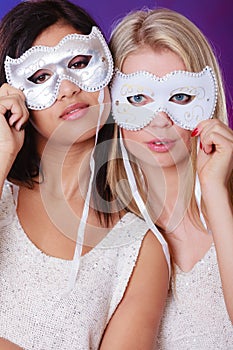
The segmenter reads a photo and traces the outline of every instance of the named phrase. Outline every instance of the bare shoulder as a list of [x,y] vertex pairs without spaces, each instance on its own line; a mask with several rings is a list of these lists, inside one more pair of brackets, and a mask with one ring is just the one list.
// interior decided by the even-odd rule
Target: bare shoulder
[[0,338],[0,349],[3,350],[21,350],[19,349],[23,350],[23,349],[7,340],[2,338]]
[[142,245],[139,256],[139,258],[150,259],[155,262],[165,264],[165,265],[167,269],[167,264],[164,252],[161,244],[153,232],[149,230],[145,236]]
[[167,296],[169,283],[169,274],[167,262],[161,245],[155,235],[150,231],[148,231],[143,240],[137,261],[126,290],[124,297],[121,302],[121,307],[125,307],[128,310],[132,308],[138,315],[143,314],[144,316],[144,325],[148,322],[153,325],[154,333],[155,334],[161,318]]
[[120,349],[125,350],[151,350],[154,346],[168,291],[169,276],[167,262],[161,244],[152,232],[148,231],[143,240],[136,264],[127,287],[124,295],[105,331],[100,350],[105,350],[109,349],[116,350]]
[[156,237],[152,231],[148,231],[143,240],[135,268],[131,277],[131,279],[127,290],[129,290],[131,285],[133,285],[135,291],[137,291],[137,287],[135,290],[136,285],[141,286],[143,281],[144,286],[146,285],[150,286],[151,293],[150,291],[147,292],[153,294],[153,289],[157,289],[157,292],[167,290],[169,281],[169,272],[167,263],[163,249],[161,244]]

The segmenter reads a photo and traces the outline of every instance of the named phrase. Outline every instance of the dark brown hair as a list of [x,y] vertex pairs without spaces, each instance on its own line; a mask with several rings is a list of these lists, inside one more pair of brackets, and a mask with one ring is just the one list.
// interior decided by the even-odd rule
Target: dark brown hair
[[[66,0],[33,0],[22,2],[16,6],[4,16],[0,24],[0,85],[6,82],[4,66],[4,62],[7,55],[13,58],[18,58],[27,50],[32,46],[37,36],[50,26],[60,21],[70,25],[83,34],[89,34],[93,26],[98,26],[94,19],[82,8]],[[37,153],[34,138],[34,131],[33,126],[29,123],[25,129],[25,138],[23,146],[18,154],[8,175],[8,179],[29,187],[33,188],[35,176],[39,175],[40,169],[40,159]],[[106,168],[107,165],[103,165],[97,175],[94,188],[99,193],[102,198],[110,198],[110,192],[105,188]],[[107,125],[100,130],[99,137],[101,141],[112,138],[111,125]],[[101,164],[106,164],[102,157],[108,157],[107,152],[101,152],[96,151],[95,159],[101,159]],[[106,220],[109,211],[106,207],[104,214],[101,208],[101,214]],[[95,202],[95,209],[99,212],[99,205]]]

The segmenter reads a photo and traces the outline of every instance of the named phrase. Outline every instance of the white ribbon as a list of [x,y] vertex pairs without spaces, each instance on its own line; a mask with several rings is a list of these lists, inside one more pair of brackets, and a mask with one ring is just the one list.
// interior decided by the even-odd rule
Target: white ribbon
[[89,211],[89,207],[91,195],[92,187],[94,176],[95,165],[94,156],[94,152],[96,147],[100,125],[101,118],[103,111],[104,89],[100,90],[98,100],[100,108],[99,112],[99,116],[96,129],[95,141],[93,149],[91,153],[90,160],[90,178],[87,192],[84,204],[82,215],[79,226],[77,235],[75,251],[74,256],[72,262],[70,277],[69,276],[68,290],[67,292],[71,291],[74,287],[77,277],[80,265],[80,262],[82,251],[84,239],[85,229]]
[[124,145],[122,135],[120,129],[120,144],[122,153],[123,161],[128,179],[131,190],[132,193],[136,203],[144,219],[147,224],[149,229],[153,232],[161,244],[167,261],[169,272],[169,279],[171,275],[171,268],[170,255],[167,242],[166,241],[153,222],[146,208],[145,204],[140,195],[138,191],[137,186],[132,168],[129,160],[127,151]]

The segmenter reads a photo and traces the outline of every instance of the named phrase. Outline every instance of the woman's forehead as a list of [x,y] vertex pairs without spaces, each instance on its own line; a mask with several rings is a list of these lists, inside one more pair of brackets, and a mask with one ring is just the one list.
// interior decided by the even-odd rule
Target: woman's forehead
[[165,49],[161,50],[155,50],[149,46],[144,46],[131,53],[126,57],[124,61],[121,69],[123,73],[128,74],[132,73],[136,71],[146,71],[159,77],[161,77],[171,72],[179,70],[186,70],[186,68],[183,61],[177,54],[170,50]]
[[72,25],[58,22],[50,26],[44,30],[38,36],[33,43],[33,46],[43,45],[44,46],[56,46],[63,38],[69,34],[82,34],[73,27]]

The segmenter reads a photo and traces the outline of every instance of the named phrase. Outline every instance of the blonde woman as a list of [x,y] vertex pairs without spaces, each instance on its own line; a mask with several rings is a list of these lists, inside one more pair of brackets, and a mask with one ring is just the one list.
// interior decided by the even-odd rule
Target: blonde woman
[[[170,247],[172,253],[174,272],[162,322],[154,348],[164,350],[181,350],[231,349],[233,342],[233,304],[232,300],[233,286],[233,253],[232,178],[233,132],[228,126],[224,89],[218,62],[207,40],[195,25],[179,13],[166,9],[136,11],[129,14],[118,23],[112,34],[110,46],[114,58],[116,70],[111,86],[114,119],[117,125],[115,132],[115,144],[112,150],[116,157],[123,155],[126,171],[131,187],[143,180],[144,192],[140,195],[146,200],[152,218],[161,229]],[[109,164],[109,181],[116,195],[121,197],[121,201],[136,210],[135,202],[127,203],[127,198],[121,193],[126,192],[119,181],[127,175],[122,173],[121,158]],[[117,191],[113,185],[119,182]],[[132,165],[127,164],[130,157]],[[134,180],[131,174],[134,168]]]

